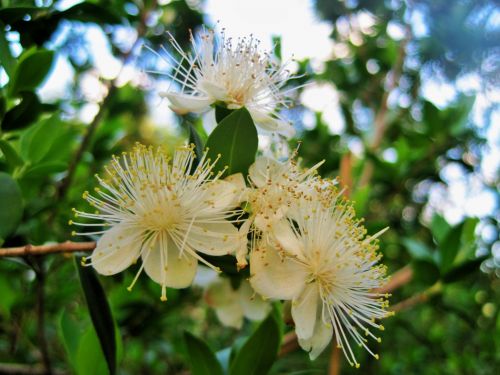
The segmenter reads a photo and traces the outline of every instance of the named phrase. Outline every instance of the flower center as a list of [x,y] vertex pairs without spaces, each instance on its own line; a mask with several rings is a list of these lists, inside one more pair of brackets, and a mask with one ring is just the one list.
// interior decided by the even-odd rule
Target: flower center
[[183,211],[178,199],[175,199],[162,202],[156,206],[144,211],[142,215],[142,223],[148,230],[155,231],[170,231],[175,230],[178,225],[183,221]]

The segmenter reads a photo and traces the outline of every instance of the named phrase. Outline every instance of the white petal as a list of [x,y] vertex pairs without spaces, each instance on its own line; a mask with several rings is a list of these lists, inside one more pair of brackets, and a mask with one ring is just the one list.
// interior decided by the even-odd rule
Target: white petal
[[263,130],[270,132],[281,134],[287,138],[291,138],[295,134],[295,130],[292,125],[282,120],[275,118],[264,112],[260,111],[256,109],[248,109],[253,119],[257,126]]
[[304,289],[297,298],[293,299],[291,311],[293,319],[295,323],[295,328],[298,339],[309,339],[313,334],[316,322],[317,310],[319,302],[318,287],[316,283],[309,283]]
[[305,267],[288,258],[281,258],[275,249],[271,248],[262,248],[251,251],[250,260],[250,270],[251,276],[250,281],[253,288],[260,294],[266,298],[285,299],[291,299],[297,296],[303,289],[306,281],[307,271]]
[[121,224],[119,224],[106,231],[97,243],[97,247],[92,254],[91,259],[93,266],[98,273],[105,275],[111,275],[122,271],[128,267],[138,259],[141,248],[142,240],[141,233]]
[[228,97],[226,88],[223,86],[213,82],[205,80],[201,80],[199,83],[199,89],[204,92],[207,96],[213,99],[213,101],[222,101],[222,102],[226,101]]
[[235,252],[240,246],[240,236],[236,227],[227,221],[222,223],[200,223],[193,225],[187,239],[186,243],[195,250],[210,255],[225,255]]
[[273,224],[272,229],[272,234],[287,253],[291,255],[302,256],[303,252],[303,244],[297,237],[292,229],[288,220],[284,219],[278,221]]
[[160,95],[167,98],[171,102],[171,107],[176,113],[183,114],[190,112],[199,113],[206,111],[213,102],[214,102],[211,98],[199,96],[195,96],[176,93],[167,92]]
[[223,325],[231,327],[238,329],[241,328],[243,321],[243,311],[241,306],[237,304],[229,304],[231,305],[226,305],[219,307],[215,309],[216,315]]
[[233,183],[221,180],[217,180],[215,181],[209,182],[203,185],[203,198],[199,197],[209,204],[210,208],[216,211],[226,210],[226,209],[237,206],[239,202],[238,203],[236,198],[239,192],[238,188],[233,184]]
[[162,241],[157,240],[150,249],[145,249],[142,255],[145,270],[149,277],[161,285],[173,288],[184,288],[190,286],[195,276],[197,267],[197,259],[184,252],[181,257],[177,245],[171,240],[169,236],[164,236],[166,240]]
[[243,321],[243,309],[239,303],[238,292],[234,291],[228,278],[218,278],[215,282],[211,284],[205,292],[204,298],[208,305],[214,309],[218,318],[221,322],[224,325],[236,328],[241,328]]
[[282,164],[275,160],[267,157],[262,156],[257,158],[255,162],[250,166],[249,171],[249,176],[253,183],[258,187],[262,187],[266,184],[268,180],[270,175],[280,175],[276,173],[282,168]]
[[270,310],[271,307],[269,303],[264,300],[261,296],[254,291],[248,282],[246,280],[242,281],[242,282],[238,291],[240,299],[240,303],[242,307],[244,316],[251,320],[261,320],[265,318]]
[[238,204],[246,200],[250,189],[246,187],[245,180],[242,173],[235,173],[225,178],[224,181],[231,183],[234,187],[236,192],[236,195],[234,201],[235,205],[240,205]]
[[331,340],[333,333],[333,329],[331,326],[327,325],[319,318],[316,322],[314,332],[312,337],[308,339],[298,339],[299,344],[304,350],[309,351],[309,356],[311,360],[316,359],[323,351],[327,347]]

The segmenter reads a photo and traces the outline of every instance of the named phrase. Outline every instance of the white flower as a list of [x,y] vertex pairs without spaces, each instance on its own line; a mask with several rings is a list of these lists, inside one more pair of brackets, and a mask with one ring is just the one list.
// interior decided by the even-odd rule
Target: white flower
[[227,326],[239,329],[242,325],[244,316],[250,320],[261,320],[265,318],[271,307],[269,303],[263,300],[261,296],[255,293],[247,280],[242,280],[237,290],[232,288],[231,281],[227,278],[220,277],[208,287],[204,295],[205,301],[214,309],[217,316],[221,323]]
[[[249,169],[249,179],[251,187],[247,190],[242,199],[246,200],[250,212],[250,216],[240,229],[242,236],[250,231],[271,232],[283,224],[287,225],[286,219],[295,202],[301,199],[311,199],[321,192],[326,186],[336,183],[332,181],[325,181],[320,179],[316,172],[317,169],[323,162],[317,164],[309,169],[302,169],[297,166],[294,160],[295,154],[283,163],[268,157],[258,157],[255,162]],[[237,254],[239,266],[243,268],[246,264],[246,244],[242,244],[242,248]]]
[[328,198],[325,193],[322,198],[310,201],[302,200],[288,226],[281,226],[279,232],[274,232],[276,239],[264,238],[250,255],[251,284],[257,292],[268,298],[292,300],[292,316],[296,325],[296,332],[300,346],[309,352],[311,359],[316,358],[330,342],[333,332],[337,344],[343,351],[350,364],[360,367],[348,341],[352,340],[378,358],[367,346],[367,340],[364,336],[380,341],[369,329],[384,329],[375,320],[388,316],[386,299],[389,295],[382,295],[371,291],[385,283],[385,266],[376,264],[381,256],[377,251],[376,239],[383,231],[371,237],[365,237],[366,231],[359,220],[354,219],[354,211],[350,203],[342,199],[337,189],[332,189]]
[[112,275],[122,271],[141,258],[142,264],[129,289],[133,286],[143,269],[150,278],[162,286],[161,300],[166,300],[166,287],[185,288],[191,284],[196,272],[198,261],[208,264],[197,252],[218,256],[232,253],[237,249],[240,238],[237,229],[230,221],[240,210],[234,210],[236,189],[231,183],[219,180],[220,173],[214,176],[212,171],[215,161],[211,161],[204,155],[194,169],[195,157],[192,147],[182,147],[176,150],[171,159],[161,148],[155,149],[138,144],[131,153],[124,153],[122,157],[115,157],[106,169],[105,179],[97,178],[103,189],[97,188],[94,196],[86,192],[83,196],[97,211],[93,214],[74,210],[75,216],[101,221],[97,223],[73,223],[84,226],[108,226],[108,230],[89,233],[73,233],[82,235],[103,234],[89,260],[91,265],[101,274]]
[[177,60],[164,49],[162,49],[174,66],[173,73],[167,75],[180,85],[180,90],[175,92],[173,88],[161,94],[170,101],[172,110],[180,114],[191,112],[199,113],[207,110],[212,105],[216,103],[224,103],[228,109],[238,109],[244,107],[249,111],[254,121],[262,130],[279,133],[288,136],[294,135],[293,127],[279,115],[279,108],[288,107],[287,93],[281,89],[290,77],[284,66],[277,66],[271,60],[269,54],[259,51],[259,42],[253,37],[239,39],[234,46],[232,38],[226,38],[223,32],[219,41],[215,37],[213,29],[202,32],[197,43],[191,35],[194,54],[184,52],[171,35],[170,41],[175,50],[180,54],[181,59]]

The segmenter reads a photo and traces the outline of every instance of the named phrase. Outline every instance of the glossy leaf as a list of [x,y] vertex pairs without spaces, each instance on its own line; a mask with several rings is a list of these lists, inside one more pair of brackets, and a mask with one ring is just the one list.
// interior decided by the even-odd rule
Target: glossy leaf
[[5,71],[9,77],[13,77],[12,76],[16,66],[16,60],[12,56],[9,46],[9,44],[5,37],[4,31],[5,27],[4,23],[0,21],[0,62]]
[[75,258],[77,268],[92,322],[98,337],[109,371],[110,375],[116,374],[116,349],[115,326],[111,311],[103,289],[94,270],[90,267],[84,267],[80,265],[81,258]]
[[184,338],[188,355],[190,360],[191,374],[196,375],[223,375],[223,370],[214,353],[204,341],[186,331],[184,334]]
[[439,280],[440,274],[438,267],[433,262],[426,260],[418,260],[411,263],[414,274],[414,279],[419,282],[425,285],[431,285]]
[[58,332],[60,338],[62,342],[68,358],[73,367],[76,367],[77,361],[77,355],[81,336],[81,332],[80,328],[76,322],[70,317],[66,310],[63,310],[61,314],[59,319]]
[[473,273],[479,271],[479,268],[482,262],[486,260],[489,256],[483,256],[476,259],[466,261],[453,268],[446,273],[442,278],[444,283],[451,283],[459,281],[463,279]]
[[18,225],[22,217],[23,211],[23,200],[21,191],[16,181],[11,176],[4,172],[0,172],[0,239],[6,239],[8,235],[14,232]]
[[16,151],[8,141],[1,139],[0,140],[0,150],[5,158],[5,159],[7,163],[11,168],[12,169],[23,164],[23,161]]
[[403,244],[412,257],[414,259],[433,260],[433,255],[432,250],[428,248],[426,244],[420,241],[410,238],[404,238],[402,241]]
[[216,105],[215,108],[215,116],[217,124],[220,124],[224,119],[225,118],[233,112],[233,110],[228,109],[224,106]]
[[431,229],[432,233],[438,244],[444,240],[448,233],[451,228],[451,227],[445,219],[441,216],[437,214],[435,214],[432,219],[431,225]]
[[42,50],[30,49],[22,55],[10,83],[10,95],[16,95],[22,91],[32,91],[38,87],[45,79],[51,69],[54,58],[54,51]]
[[23,92],[21,95],[21,102],[6,112],[1,123],[1,128],[5,131],[21,129],[28,126],[37,120],[43,109],[43,107],[36,94],[29,92]]
[[229,175],[240,172],[247,175],[249,166],[254,162],[258,145],[258,140],[256,128],[248,111],[244,108],[231,112],[213,131],[208,138],[206,146],[209,150],[207,155],[214,161],[220,154],[220,158],[217,164],[219,170],[221,170],[226,166],[228,167],[224,175]]
[[249,338],[238,352],[231,365],[229,375],[263,375],[268,373],[276,358],[280,345],[280,330],[272,312],[259,326],[257,329]]
[[76,359],[76,363],[75,367],[77,375],[105,375],[112,374],[107,366],[107,362],[100,345],[96,332],[92,329],[88,329],[81,338],[78,349]]
[[195,147],[194,151],[196,155],[196,159],[194,160],[192,168],[191,173],[195,170],[203,154],[203,142],[200,136],[192,124],[188,123],[189,135],[189,143],[194,145]]
[[460,249],[461,245],[461,235],[463,224],[460,224],[450,230],[445,238],[441,242],[439,245],[440,259],[440,263],[442,272],[445,272],[450,269]]
[[20,141],[21,154],[25,160],[35,164],[42,160],[49,151],[55,140],[61,128],[61,123],[57,114],[56,114],[40,122],[26,131],[21,138]]

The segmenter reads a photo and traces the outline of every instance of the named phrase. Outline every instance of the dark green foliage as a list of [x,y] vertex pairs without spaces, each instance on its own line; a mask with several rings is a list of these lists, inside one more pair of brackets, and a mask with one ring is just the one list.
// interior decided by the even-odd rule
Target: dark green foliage
[[258,144],[257,130],[249,113],[244,107],[233,112],[222,120],[213,131],[208,138],[206,146],[208,150],[208,156],[213,160],[219,159],[216,165],[216,169],[221,170],[227,166],[225,175],[230,175],[236,173],[240,173],[247,174],[249,166],[254,162],[257,150]]
[[222,368],[215,355],[204,341],[186,331],[184,335],[186,347],[189,357],[190,368],[193,375],[222,375],[223,371]]
[[0,215],[0,242],[3,242],[17,227],[21,219],[23,211],[23,204],[22,195],[18,185],[15,180],[11,178],[7,173],[0,172],[0,208],[1,206]]
[[248,375],[267,374],[274,362],[278,352],[280,344],[280,330],[275,317],[271,313],[259,326],[238,351],[231,363],[229,375]]
[[[91,319],[99,340],[100,346],[105,357],[107,365],[110,375],[116,374],[116,348],[115,327],[113,318],[107,300],[106,295],[100,283],[94,270],[90,267],[85,267],[81,265],[81,259],[75,258],[76,265],[87,304]],[[95,351],[95,344],[85,344],[82,350],[88,351],[89,350]],[[86,339],[91,340],[91,336],[87,335],[82,340]],[[84,353],[79,355],[86,357],[89,356]],[[91,360],[89,365],[93,368],[93,364]],[[89,362],[87,357],[85,362]]]

